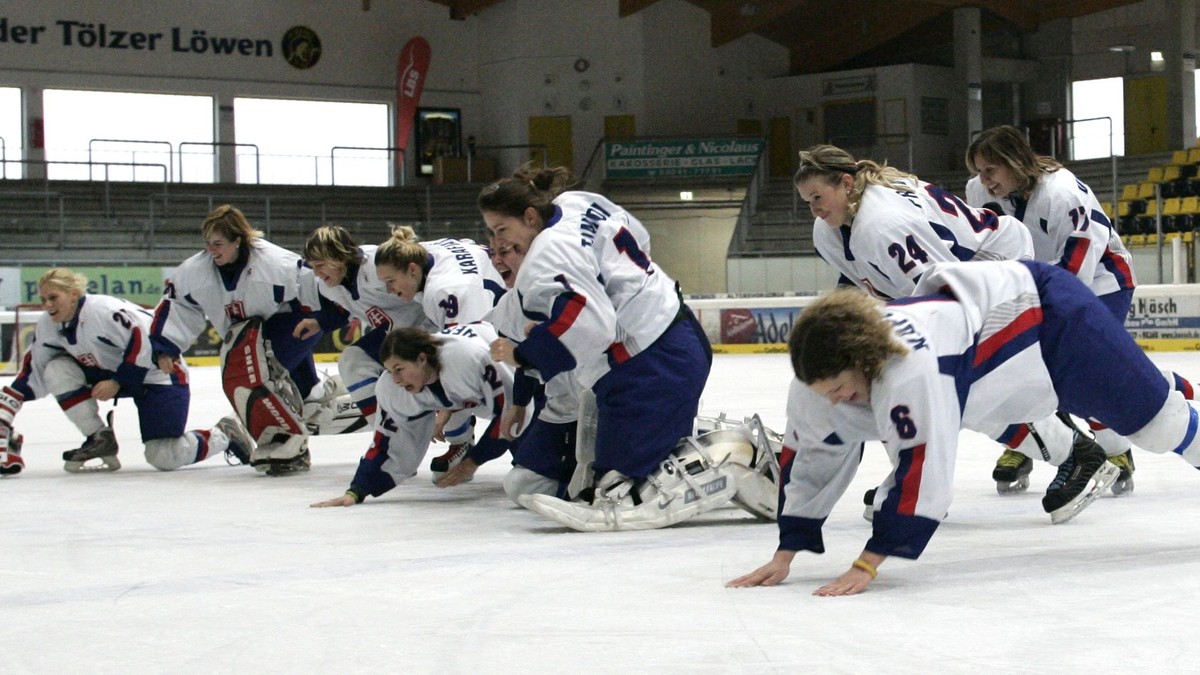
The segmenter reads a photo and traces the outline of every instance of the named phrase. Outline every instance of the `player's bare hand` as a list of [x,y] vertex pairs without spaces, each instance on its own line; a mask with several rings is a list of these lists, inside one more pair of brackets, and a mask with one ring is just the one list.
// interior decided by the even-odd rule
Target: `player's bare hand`
[[774,586],[786,579],[790,572],[790,564],[796,552],[780,550],[776,552],[771,561],[761,566],[750,573],[734,579],[726,583],[727,588],[741,588],[759,586]]
[[432,434],[433,441],[445,442],[446,438],[444,432],[445,427],[449,420],[451,414],[451,410],[437,410],[435,413],[435,425]]
[[316,508],[335,507],[347,507],[357,504],[356,498],[351,493],[345,493],[339,497],[311,504],[310,507]]
[[515,356],[515,352],[516,344],[506,338],[498,338],[490,344],[490,353],[492,360],[497,362],[506,363],[514,367],[518,365]]
[[293,337],[304,340],[320,332],[321,328],[317,320],[310,318],[306,318],[299,321],[295,326],[293,332]]
[[835,580],[815,590],[812,595],[823,596],[836,596],[853,595],[861,592],[867,588],[873,579],[870,573],[857,567],[852,567]]
[[169,375],[174,373],[178,359],[166,354],[161,354],[157,357],[156,364],[161,371]]
[[121,389],[120,384],[114,380],[110,379],[98,382],[92,386],[92,397],[101,401],[107,401],[116,397]]
[[473,460],[469,458],[464,458],[462,462],[451,468],[436,482],[436,486],[442,488],[458,485],[466,481],[472,477],[478,468],[478,464]]

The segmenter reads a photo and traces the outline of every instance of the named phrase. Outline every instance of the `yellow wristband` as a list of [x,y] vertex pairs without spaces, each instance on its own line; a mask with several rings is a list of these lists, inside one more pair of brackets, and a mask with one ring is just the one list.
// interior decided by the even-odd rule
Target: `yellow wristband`
[[872,580],[876,578],[878,573],[876,567],[861,558],[855,560],[851,566],[867,572],[871,576]]

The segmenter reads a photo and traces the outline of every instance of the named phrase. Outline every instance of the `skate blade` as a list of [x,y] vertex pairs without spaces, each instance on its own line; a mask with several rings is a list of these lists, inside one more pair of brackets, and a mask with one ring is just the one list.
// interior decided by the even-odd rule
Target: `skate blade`
[[1088,488],[1070,502],[1051,513],[1052,524],[1060,524],[1071,520],[1085,509],[1103,493],[1116,479],[1121,469],[1110,463],[1105,463],[1091,478]]
[[65,461],[64,466],[64,470],[70,473],[92,473],[113,472],[119,470],[121,467],[119,460],[115,456],[106,458],[92,458],[101,460],[101,464],[87,464],[86,462],[72,461]]
[[1131,495],[1134,490],[1134,483],[1131,477],[1124,479],[1119,479],[1114,482],[1110,489],[1111,492],[1114,497],[1125,497]]
[[1029,486],[1030,482],[1028,476],[1021,476],[1016,482],[996,481],[996,489],[999,495],[1008,495],[1019,494],[1025,492]]
[[[651,514],[644,508],[606,509],[587,504],[568,502],[548,495],[536,494],[521,500],[522,505],[567,527],[580,532],[607,532],[657,529],[673,524],[674,520],[667,518],[665,513]],[[641,507],[652,506],[644,503]]]

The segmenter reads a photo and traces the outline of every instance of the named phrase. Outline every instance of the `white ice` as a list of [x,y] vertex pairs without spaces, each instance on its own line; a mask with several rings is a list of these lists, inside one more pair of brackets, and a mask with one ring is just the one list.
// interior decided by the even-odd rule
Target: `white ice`
[[[888,560],[866,594],[824,599],[810,593],[848,568],[871,533],[862,516],[861,494],[887,473],[882,448],[870,447],[855,483],[825,525],[826,555],[799,554],[787,582],[776,588],[726,589],[724,583],[768,560],[777,543],[775,527],[731,508],[658,532],[574,533],[511,504],[502,493],[503,460],[486,465],[468,486],[438,490],[425,471],[385,496],[351,508],[312,509],[310,503],[342,494],[370,435],[314,438],[311,473],[273,479],[216,458],[176,472],[158,473],[142,459],[134,406],[125,400],[115,409],[123,468],[114,474],[66,475],[59,456],[81,440],[52,401],[27,403],[16,422],[25,439],[26,472],[0,482],[0,627],[0,673],[322,673],[363,671],[417,673],[716,673],[1197,672],[1200,650],[1193,622],[1200,613],[1200,474],[1176,457],[1137,453],[1136,493],[1127,498],[1103,498],[1072,522],[1052,527],[1039,499],[1054,470],[1038,464],[1027,494],[999,497],[990,478],[997,447],[981,436],[963,433],[955,504],[918,561]],[[704,414],[761,415],[768,425],[782,432],[789,364],[785,355],[718,355],[703,403]],[[228,411],[215,368],[195,368],[191,423],[207,427]],[[1200,356],[1153,354],[1157,363],[1200,379]]]

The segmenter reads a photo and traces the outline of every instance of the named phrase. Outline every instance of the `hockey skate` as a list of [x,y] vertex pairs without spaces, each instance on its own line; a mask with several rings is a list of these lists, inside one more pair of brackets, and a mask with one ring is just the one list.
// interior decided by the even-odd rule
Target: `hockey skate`
[[1123,453],[1116,456],[1109,456],[1108,461],[1118,467],[1119,471],[1119,475],[1113,483],[1110,489],[1112,494],[1117,497],[1126,496],[1132,493],[1134,489],[1134,482],[1132,476],[1135,470],[1134,462],[1131,450],[1127,450]]
[[326,376],[312,391],[303,403],[303,418],[309,435],[324,435],[352,433],[369,427],[371,421],[362,415],[357,405],[343,384],[339,375]]
[[874,508],[874,500],[877,492],[877,488],[871,488],[865,492],[863,497],[864,507],[863,518],[869,522],[873,522]]
[[[450,445],[449,449],[443,454],[433,458],[430,463],[430,469],[432,473],[432,482],[435,484],[452,468],[458,465],[467,457],[469,452],[474,445],[470,443],[457,443]],[[462,482],[470,482],[473,477],[468,477]]]
[[[106,419],[107,425],[86,438],[82,446],[76,449],[64,452],[62,456],[64,463],[64,470],[73,473],[102,472],[111,472],[121,469],[121,464],[117,458],[118,446],[112,426],[113,412],[109,411]],[[100,460],[100,464],[86,464],[93,459]]]
[[1017,494],[1026,491],[1029,485],[1029,475],[1032,471],[1033,465],[1032,459],[1019,452],[1007,448],[998,459],[992,475],[996,483],[997,492],[1002,495]]
[[1044,510],[1051,515],[1052,523],[1057,524],[1069,521],[1081,512],[1096,499],[1117,479],[1121,469],[1109,461],[1101,447],[1090,438],[1081,434],[1076,437],[1070,456],[1060,466],[1057,474],[1042,500]]
[[246,465],[251,463],[251,454],[254,450],[256,445],[240,421],[233,415],[224,417],[214,425],[223,432],[228,439],[228,444],[224,452],[227,463],[231,465]]
[[311,457],[308,449],[306,436],[277,434],[271,442],[258,444],[251,452],[251,464],[255,470],[270,476],[279,476],[292,474],[309,470],[311,463]]

